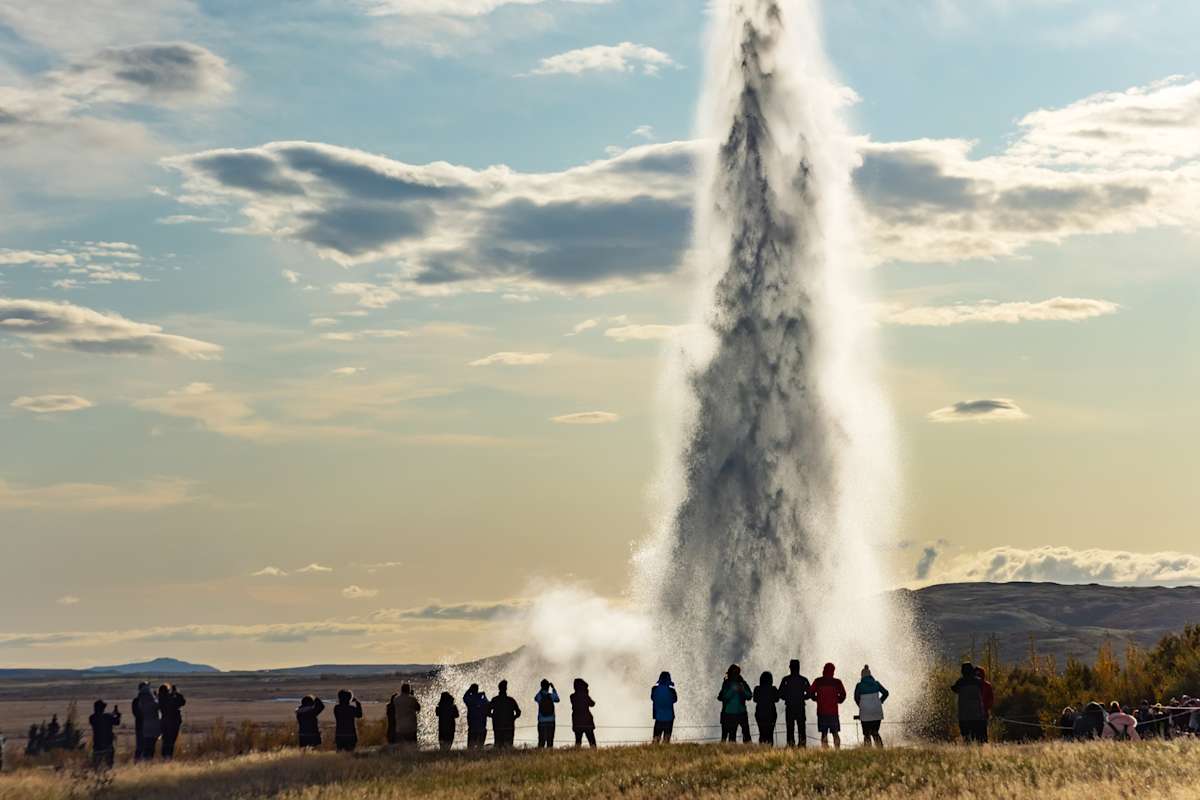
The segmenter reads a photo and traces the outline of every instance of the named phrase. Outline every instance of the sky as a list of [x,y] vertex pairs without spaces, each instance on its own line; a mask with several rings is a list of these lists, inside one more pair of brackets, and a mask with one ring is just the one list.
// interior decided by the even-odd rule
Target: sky
[[[0,665],[75,667],[168,655],[236,669],[326,662],[423,663],[488,655],[513,644],[505,623],[548,587],[569,585],[620,598],[631,554],[653,524],[663,353],[689,316],[695,110],[701,86],[705,0],[96,0],[0,1]],[[875,295],[862,309],[877,320],[884,384],[897,424],[903,484],[890,562],[897,586],[956,580],[1047,580],[1141,584],[1199,583],[1198,514],[1200,224],[1200,6],[1188,0],[858,0],[827,4],[827,51],[846,88],[862,161],[856,174]]]

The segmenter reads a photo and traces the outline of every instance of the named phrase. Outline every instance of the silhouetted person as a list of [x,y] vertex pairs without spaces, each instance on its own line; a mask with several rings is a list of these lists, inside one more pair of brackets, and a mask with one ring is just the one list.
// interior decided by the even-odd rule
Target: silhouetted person
[[25,752],[26,756],[33,756],[39,754],[41,747],[41,739],[39,733],[39,726],[35,723],[31,724],[27,736],[27,742]]
[[1109,712],[1102,735],[1103,739],[1111,739],[1119,741],[1135,741],[1140,739],[1137,729],[1137,720],[1131,715],[1125,712],[1117,701],[1112,701],[1109,708]]
[[161,754],[164,759],[170,760],[174,755],[176,743],[182,727],[182,714],[181,710],[186,704],[186,699],[174,685],[164,684],[159,687],[157,695],[161,718],[161,727],[162,735]]
[[352,694],[349,690],[342,689],[338,693],[338,701],[333,710],[335,721],[335,747],[338,752],[352,752],[356,749],[358,741],[357,721],[363,717],[363,710],[360,702]]
[[854,689],[854,699],[859,709],[858,715],[862,728],[865,744],[882,748],[883,744],[880,734],[880,729],[884,714],[883,705],[889,696],[888,690],[872,676],[869,666],[864,665],[861,674],[861,679]]
[[807,740],[806,725],[806,703],[810,687],[809,679],[800,674],[800,661],[793,658],[789,663],[789,674],[782,679],[779,686],[780,699],[785,703],[786,743],[790,746],[794,746],[798,743],[800,747],[806,747]]
[[457,722],[459,711],[451,694],[444,691],[441,695],[439,702],[435,709],[435,715],[438,720],[438,735],[440,750],[449,751],[453,746],[456,733]]
[[114,729],[120,725],[121,719],[119,709],[115,708],[111,713],[106,711],[106,705],[105,701],[97,699],[94,704],[94,712],[88,719],[92,733],[92,767],[97,770],[113,768],[115,758],[115,740]]
[[986,725],[986,721],[983,703],[983,690],[981,682],[972,663],[968,662],[961,665],[961,676],[950,689],[957,694],[957,713],[961,737],[965,743],[985,743],[987,733],[983,729]]
[[1076,712],[1072,707],[1068,706],[1063,709],[1058,724],[1060,736],[1063,740],[1074,740],[1074,728],[1077,716]]
[[498,683],[498,693],[488,704],[488,715],[492,720],[494,743],[495,748],[500,749],[512,748],[514,740],[516,720],[520,717],[521,713],[519,706],[515,699],[507,694],[508,683],[505,679]]
[[577,748],[582,746],[582,741],[586,736],[590,747],[596,748],[595,723],[591,709],[595,706],[595,701],[591,698],[588,683],[581,678],[576,678],[573,683],[573,692],[569,699],[572,707],[572,729],[575,736],[575,744]]
[[138,692],[130,703],[130,710],[134,720],[135,733],[134,756],[134,761],[137,762],[141,760],[143,755],[142,751],[143,745],[143,721],[138,701],[141,693],[144,688],[149,689],[149,684],[143,681],[138,684]]
[[421,705],[415,696],[411,684],[403,683],[399,695],[395,696],[391,702],[392,712],[395,722],[397,744],[410,748],[418,747],[419,737],[419,714]]
[[58,737],[61,729],[56,714],[52,714],[52,717],[46,729],[46,737],[49,748],[53,748],[57,742]]
[[319,717],[326,707],[319,697],[309,695],[304,697],[295,712],[298,728],[298,743],[301,748],[317,748],[321,746],[322,740],[319,724]]
[[660,675],[657,684],[651,688],[650,697],[652,704],[652,714],[654,722],[653,735],[653,741],[670,743],[672,738],[675,715],[674,707],[678,700],[678,696],[669,672],[663,671]]
[[152,760],[155,755],[157,741],[162,731],[159,705],[156,696],[151,690],[149,684],[143,683],[138,695],[137,704],[142,726],[141,739],[143,760]]
[[538,748],[553,748],[556,728],[556,716],[555,705],[561,701],[556,688],[548,679],[541,679],[540,689],[533,699],[537,709]]
[[753,696],[753,692],[742,676],[739,665],[732,664],[727,671],[717,698],[722,704],[721,718],[722,734],[722,742],[736,742],[738,728],[742,730],[742,741],[748,744],[751,740],[747,703]]
[[826,663],[823,668],[822,676],[813,681],[810,687],[809,696],[816,701],[816,708],[818,727],[823,747],[829,747],[828,736],[832,735],[835,748],[840,748],[840,722],[839,707],[847,698],[847,693],[843,684],[838,678],[834,677],[836,666],[832,663]]
[[466,710],[468,730],[467,739],[467,749],[476,749],[484,747],[486,740],[489,701],[485,693],[481,692],[477,684],[471,684],[463,698]]
[[759,733],[759,743],[774,746],[774,734],[778,716],[777,707],[780,697],[778,688],[774,685],[772,672],[763,672],[760,677],[760,681],[753,691],[753,699],[755,703],[755,718]]
[[985,668],[977,666],[975,670],[980,683],[981,691],[981,700],[983,708],[983,719],[979,729],[979,735],[984,743],[988,742],[989,732],[989,727],[991,712],[994,705],[994,687],[986,678]]

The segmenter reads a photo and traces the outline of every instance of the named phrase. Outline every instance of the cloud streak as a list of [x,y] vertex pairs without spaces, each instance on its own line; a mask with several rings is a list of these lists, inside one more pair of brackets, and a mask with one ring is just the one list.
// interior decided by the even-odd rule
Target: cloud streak
[[504,366],[531,366],[543,364],[550,360],[552,353],[498,352],[468,363],[468,366],[475,367]]
[[585,73],[600,72],[633,73],[638,71],[647,76],[657,75],[663,68],[679,66],[669,54],[652,47],[627,41],[613,46],[599,45],[569,51],[541,59],[539,65],[530,74],[538,76],[561,75],[580,75]]
[[130,356],[177,356],[191,359],[206,360],[219,358],[223,349],[218,345],[186,337],[163,333],[159,326],[136,322],[116,314],[103,312],[65,302],[0,298],[0,334],[20,338],[40,346],[92,354]]
[[1082,549],[1048,546],[1026,549],[1005,546],[976,553],[964,554],[951,559],[932,572],[928,577],[939,582],[978,581],[1047,581],[1071,584],[1101,583],[1120,585],[1175,585],[1200,583],[1200,556],[1172,551],[1144,553],[1093,548]]
[[552,417],[551,421],[557,424],[570,425],[603,425],[616,423],[620,420],[620,416],[614,413],[602,411],[591,411],[568,414]]
[[195,502],[199,499],[194,493],[194,485],[191,481],[166,478],[127,484],[65,483],[36,486],[8,483],[0,478],[0,511],[30,511],[74,513],[85,512],[105,512],[148,513]]
[[1103,300],[1058,297],[1038,302],[1002,302],[987,301],[976,303],[887,309],[882,316],[884,322],[898,326],[943,327],[965,324],[986,323],[1014,324],[1033,321],[1076,322],[1114,314],[1121,308],[1118,304]]
[[940,423],[973,422],[1007,422],[1028,420],[1029,416],[1012,399],[998,398],[981,400],[963,401],[931,412],[926,416],[930,421]]
[[11,407],[26,410],[36,414],[51,414],[77,411],[93,407],[93,403],[85,398],[75,395],[42,395],[38,396],[19,396],[10,403]]

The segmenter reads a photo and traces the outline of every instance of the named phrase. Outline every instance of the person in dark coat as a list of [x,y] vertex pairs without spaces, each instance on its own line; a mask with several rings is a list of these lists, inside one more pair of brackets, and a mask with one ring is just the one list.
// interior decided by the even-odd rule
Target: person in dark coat
[[1074,728],[1077,715],[1073,708],[1068,706],[1063,709],[1058,724],[1060,736],[1063,740],[1069,741],[1074,739]]
[[722,742],[736,742],[738,729],[741,728],[743,744],[751,741],[748,712],[746,704],[753,696],[753,692],[743,677],[739,665],[733,664],[728,669],[717,697],[722,704],[721,709]]
[[516,700],[507,694],[508,684],[506,680],[501,680],[498,685],[498,694],[488,703],[488,715],[492,720],[492,724],[495,748],[500,749],[512,748],[514,742],[516,721],[521,715],[521,711]]
[[134,755],[133,757],[135,762],[141,761],[142,757],[143,739],[142,735],[143,729],[143,723],[138,701],[142,690],[149,687],[148,682],[140,682],[138,686],[138,692],[131,702],[130,709],[134,719],[135,734]]
[[162,729],[160,711],[156,695],[152,692],[148,683],[143,683],[138,695],[137,704],[138,713],[141,718],[142,730],[140,740],[142,744],[141,751],[141,759],[146,760],[154,759],[157,741],[161,735]]
[[111,713],[106,711],[106,702],[99,699],[94,702],[94,712],[89,718],[89,722],[92,732],[92,767],[97,770],[113,768],[115,757],[115,741],[114,728],[119,727],[121,720],[119,709],[115,708]]
[[675,718],[674,706],[678,701],[678,695],[669,671],[663,671],[660,675],[657,684],[651,688],[650,697],[652,704],[652,714],[654,723],[653,732],[653,740],[656,744],[660,742],[671,743]]
[[822,747],[828,747],[828,736],[832,735],[835,749],[840,748],[840,722],[839,707],[847,698],[847,692],[842,682],[835,675],[835,665],[827,662],[823,668],[822,676],[813,681],[810,686],[809,697],[815,700],[818,726]]
[[406,683],[401,686],[400,693],[392,698],[389,713],[394,717],[395,723],[396,740],[399,745],[410,748],[417,748],[419,741],[419,714],[421,705],[415,696],[410,685]]
[[983,667],[976,666],[975,671],[980,682],[981,692],[981,700],[983,707],[983,720],[978,732],[985,744],[988,740],[990,718],[994,703],[994,686],[987,680],[986,671]]
[[774,734],[778,716],[777,707],[780,697],[779,689],[774,685],[772,672],[763,672],[760,677],[760,683],[753,689],[753,699],[755,703],[755,718],[759,733],[759,743],[774,746]]
[[591,709],[595,706],[595,701],[591,698],[588,683],[581,678],[575,678],[573,685],[573,692],[569,699],[572,707],[572,729],[575,735],[575,744],[577,748],[582,746],[582,742],[585,736],[591,748],[596,748],[595,730],[596,726]]
[[810,687],[809,679],[800,673],[800,661],[794,658],[789,664],[789,674],[782,679],[779,688],[780,699],[785,703],[786,742],[788,746],[806,747],[807,740],[806,723],[806,703]]
[[957,708],[960,733],[964,742],[983,744],[986,740],[986,719],[983,701],[983,686],[972,663],[968,662],[961,665],[961,676],[950,689],[957,694]]
[[161,754],[164,759],[169,760],[173,758],[176,744],[182,725],[182,714],[181,709],[186,705],[186,698],[174,685],[164,684],[159,687],[157,696],[161,717],[161,727],[162,735]]
[[322,740],[319,725],[319,717],[326,707],[319,697],[310,695],[304,697],[295,712],[298,726],[298,743],[301,748],[315,748],[320,747]]
[[468,749],[476,749],[484,747],[486,740],[489,701],[485,693],[480,691],[478,684],[471,684],[463,698],[466,710],[468,727],[467,742]]
[[354,697],[351,691],[343,689],[338,692],[338,702],[333,711],[335,720],[335,747],[338,752],[353,752],[356,748],[358,742],[357,721],[363,717],[363,711],[362,706],[358,699]]
[[460,715],[451,693],[443,691],[435,711],[435,715],[438,720],[438,735],[440,750],[449,751],[453,746],[456,733],[457,721]]

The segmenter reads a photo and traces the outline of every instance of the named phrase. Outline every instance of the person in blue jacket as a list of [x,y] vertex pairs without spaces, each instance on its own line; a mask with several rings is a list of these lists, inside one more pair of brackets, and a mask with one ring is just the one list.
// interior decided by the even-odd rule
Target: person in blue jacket
[[675,716],[674,706],[679,699],[669,671],[664,671],[660,674],[658,682],[651,690],[650,694],[654,724],[653,733],[653,741],[657,743],[661,742],[670,744],[672,738]]

